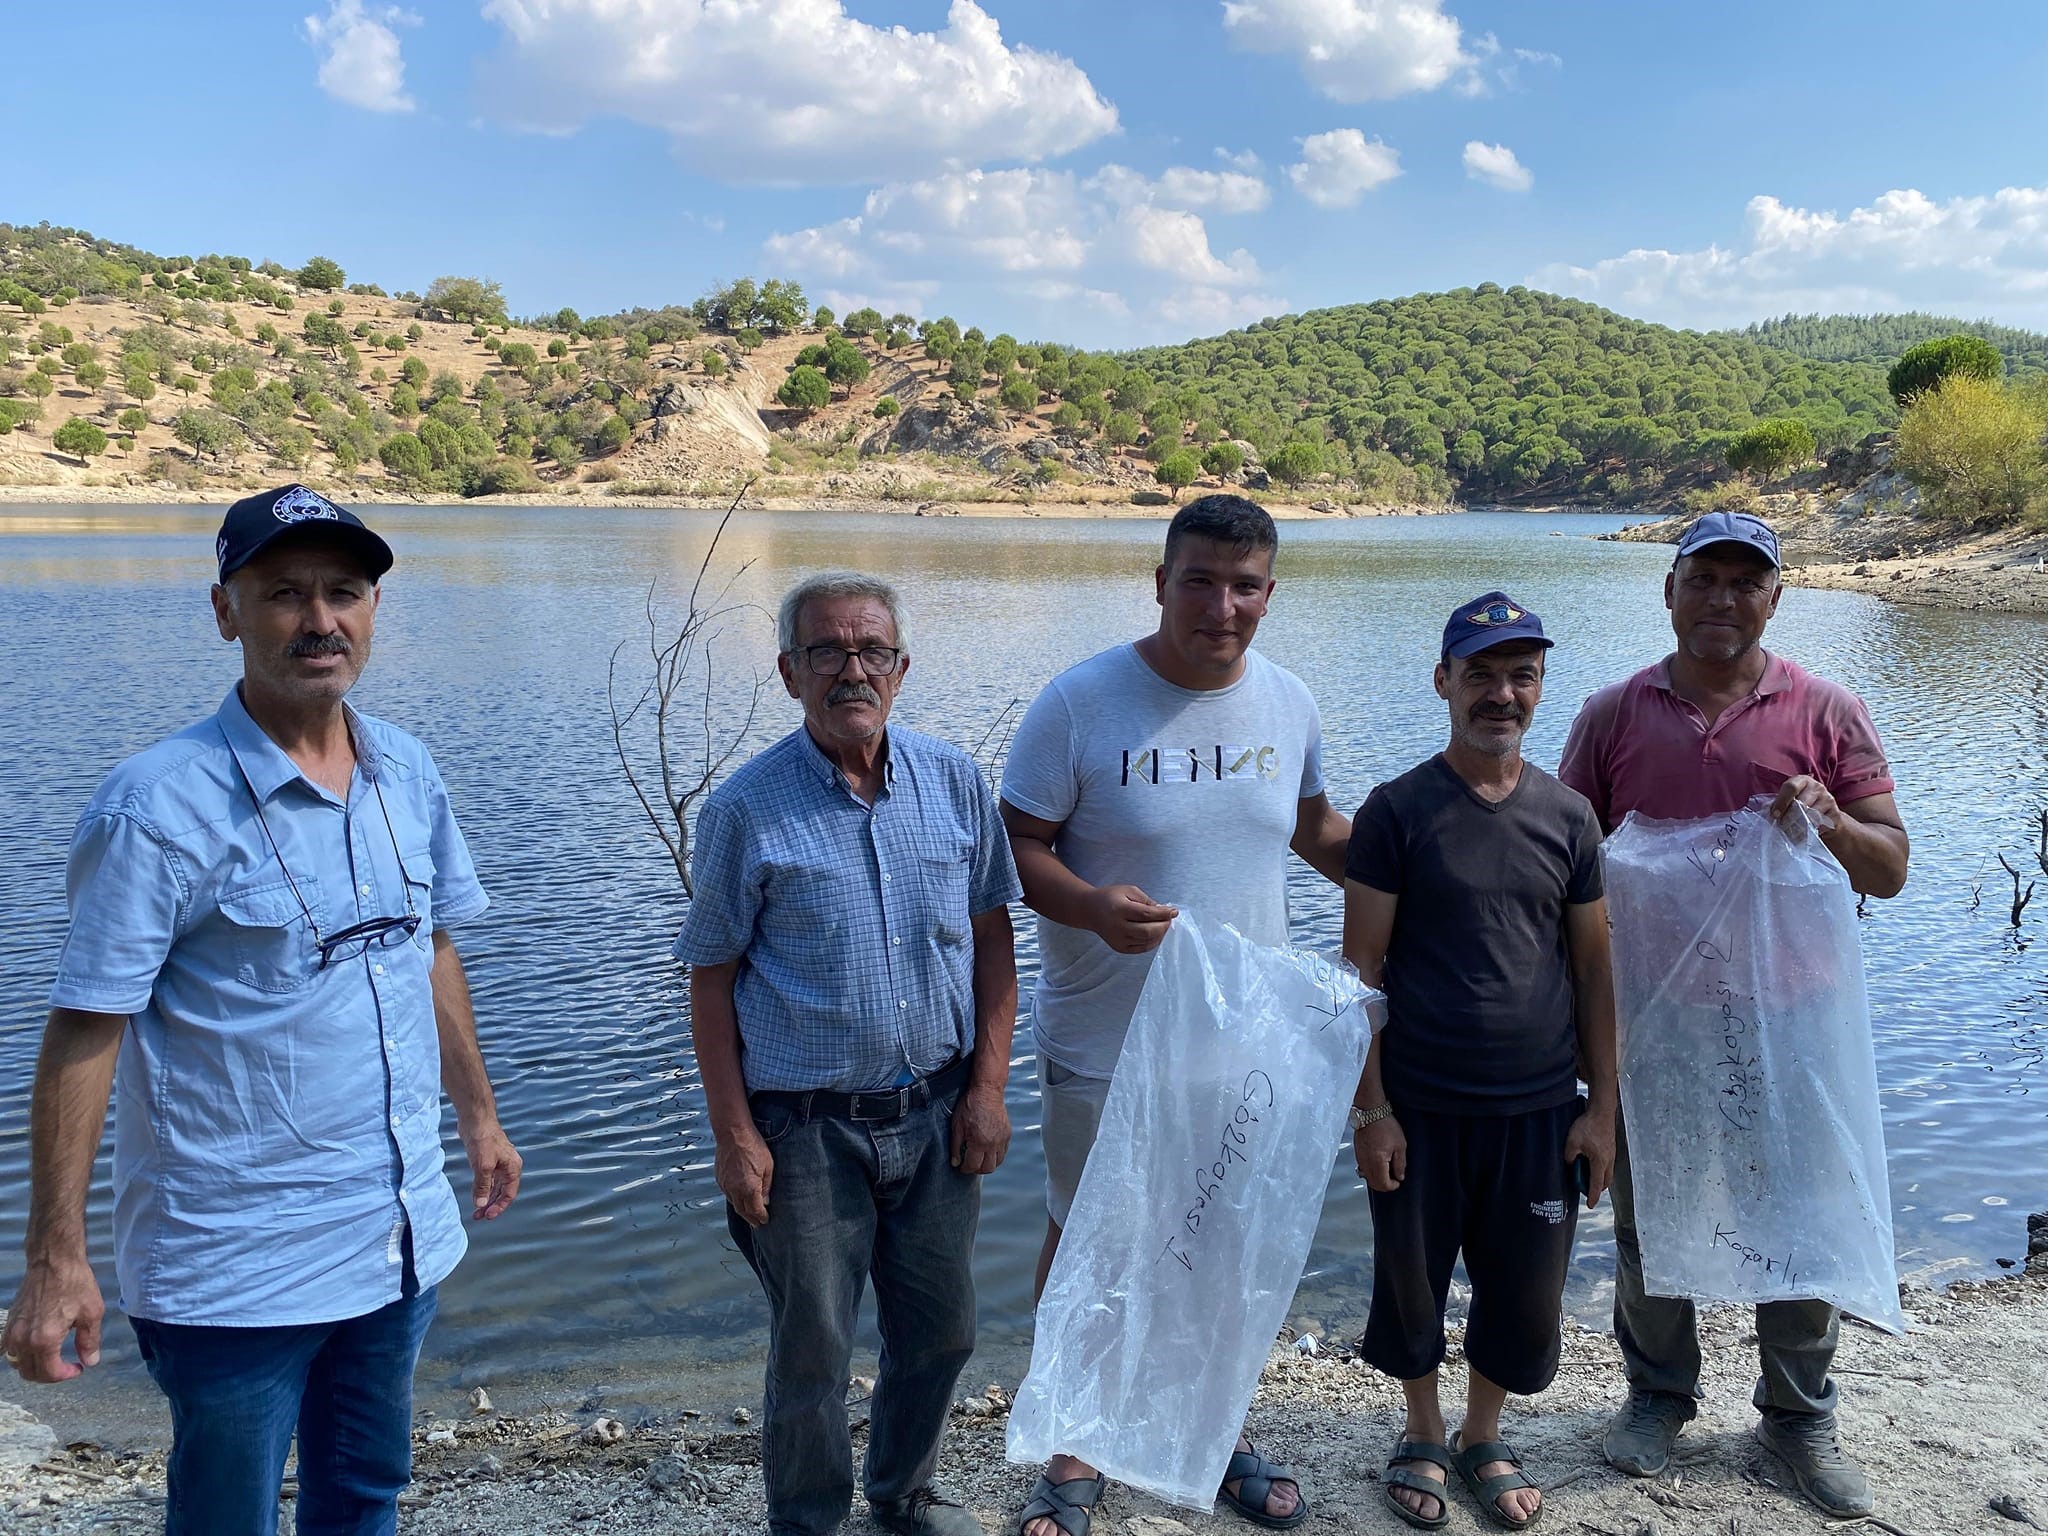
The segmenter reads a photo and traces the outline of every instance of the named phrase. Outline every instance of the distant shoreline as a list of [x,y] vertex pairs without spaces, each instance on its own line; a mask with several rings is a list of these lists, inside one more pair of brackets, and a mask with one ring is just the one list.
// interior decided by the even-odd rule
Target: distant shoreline
[[[936,499],[922,502],[823,494],[815,496],[745,496],[741,511],[858,513],[924,517],[1168,520],[1182,503],[1139,504],[1129,500],[985,499]],[[394,496],[387,492],[360,500],[340,489],[326,491],[347,506],[405,506],[668,509],[693,512],[723,512],[731,503],[731,497],[622,495],[582,495]],[[224,506],[255,488],[242,485],[205,491],[150,487],[108,486],[0,486],[0,506],[132,506],[165,505]],[[1309,503],[1273,500],[1246,492],[1277,520],[1328,521],[1387,516],[1433,516],[1465,511],[1594,511],[1589,508],[1533,508]]]

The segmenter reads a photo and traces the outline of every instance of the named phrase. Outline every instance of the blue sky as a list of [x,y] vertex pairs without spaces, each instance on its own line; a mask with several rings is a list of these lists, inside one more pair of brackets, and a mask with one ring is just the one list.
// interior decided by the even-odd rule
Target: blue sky
[[25,8],[9,17],[9,72],[0,220],[70,224],[167,253],[229,252],[297,264],[316,252],[394,290],[454,272],[498,279],[515,313],[687,301],[721,277],[786,275],[841,311],[860,302],[1096,347],[1182,339],[1276,313],[1493,280],[1572,292],[1646,318],[1703,328],[1801,310],[1924,308],[2048,330],[2048,10],[2033,0],[1944,8],[1918,4],[1485,3],[1481,0],[530,0],[198,0]]

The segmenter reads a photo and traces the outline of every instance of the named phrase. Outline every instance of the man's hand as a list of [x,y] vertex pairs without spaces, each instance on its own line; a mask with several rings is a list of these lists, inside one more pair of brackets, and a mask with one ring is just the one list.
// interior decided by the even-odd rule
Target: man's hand
[[957,1099],[951,1122],[950,1142],[952,1166],[967,1175],[984,1175],[992,1172],[1004,1161],[1011,1136],[1011,1127],[1001,1088],[997,1086],[988,1088],[969,1087]]
[[1616,1137],[1616,1120],[1612,1109],[1589,1108],[1574,1121],[1568,1135],[1563,1154],[1564,1161],[1569,1167],[1581,1154],[1587,1159],[1589,1172],[1586,1202],[1588,1210],[1597,1207],[1601,1195],[1610,1187],[1614,1168]]
[[1407,1144],[1405,1134],[1396,1118],[1388,1116],[1354,1132],[1354,1156],[1357,1170],[1374,1192],[1387,1193],[1395,1192],[1407,1175]]
[[1839,824],[1842,813],[1833,795],[1819,779],[1805,775],[1794,775],[1784,780],[1770,806],[1768,813],[1773,820],[1781,823],[1790,815],[1795,804],[1803,806],[1812,814],[1823,834],[1832,830]]
[[[82,1368],[96,1366],[100,1359],[100,1336],[105,1307],[95,1276],[83,1255],[57,1260],[32,1260],[9,1312],[6,1328],[0,1335],[0,1350],[24,1381],[51,1384],[79,1376]],[[64,1359],[63,1342],[75,1330],[77,1364]]]
[[1098,888],[1095,895],[1093,931],[1115,952],[1130,954],[1147,953],[1157,948],[1178,912],[1177,908],[1156,903],[1137,887],[1130,885],[1111,885]]
[[768,1219],[769,1195],[774,1169],[774,1159],[760,1133],[749,1123],[744,1130],[729,1137],[718,1137],[715,1159],[715,1178],[720,1191],[745,1222],[754,1227],[764,1226]]
[[490,1220],[503,1213],[517,1195],[524,1162],[498,1123],[493,1119],[488,1124],[461,1134],[473,1177],[473,1219]]

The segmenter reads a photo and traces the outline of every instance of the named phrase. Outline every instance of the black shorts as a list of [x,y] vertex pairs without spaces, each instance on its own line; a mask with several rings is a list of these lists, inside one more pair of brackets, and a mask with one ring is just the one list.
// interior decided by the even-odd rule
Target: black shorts
[[1407,1176],[1396,1191],[1370,1194],[1375,1249],[1372,1302],[1360,1353],[1367,1363],[1403,1381],[1426,1376],[1440,1365],[1445,1354],[1444,1311],[1453,1270],[1461,1249],[1473,1291],[1464,1342],[1468,1365],[1513,1394],[1541,1392],[1553,1380],[1559,1360],[1561,1297],[1575,1233],[1579,1199],[1562,1150],[1583,1103],[1571,1100],[1555,1108],[1498,1116],[1396,1111],[1407,1140]]

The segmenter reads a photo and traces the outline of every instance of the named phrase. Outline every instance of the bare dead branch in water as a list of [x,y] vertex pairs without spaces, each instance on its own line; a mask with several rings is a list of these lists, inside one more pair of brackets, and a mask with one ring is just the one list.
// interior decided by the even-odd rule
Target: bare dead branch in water
[[2036,814],[2038,832],[2037,851],[2037,862],[2044,874],[2048,874],[2048,806],[2043,806]]
[[2014,896],[2010,917],[2011,925],[2016,929],[2020,926],[2023,913],[2035,891],[2036,882],[2028,881],[2022,893],[2020,872],[1999,852],[1995,856],[2013,881]]
[[[644,606],[648,651],[647,679],[629,703],[623,703],[619,665],[630,640],[615,646],[608,669],[607,692],[615,750],[628,783],[673,862],[686,895],[694,895],[689,868],[689,810],[707,792],[746,739],[755,722],[768,679],[758,674],[752,679],[743,717],[735,729],[720,731],[713,714],[721,680],[714,669],[712,647],[724,622],[751,605],[727,602],[732,587],[753,563],[744,561],[721,579],[712,577],[712,567],[727,526],[754,481],[750,477],[721,518],[693,580],[679,628],[665,633],[656,602],[657,583],[650,584]],[[651,713],[654,762],[636,767],[628,729]],[[691,730],[678,716],[694,698],[701,718]],[[678,738],[697,737],[697,752],[685,763]],[[716,593],[707,593],[707,580],[717,580]],[[658,806],[653,780],[659,779]]]
[[1020,717],[1021,698],[1013,697],[986,730],[969,755],[981,770],[988,781],[991,791],[999,795],[1001,769]]

